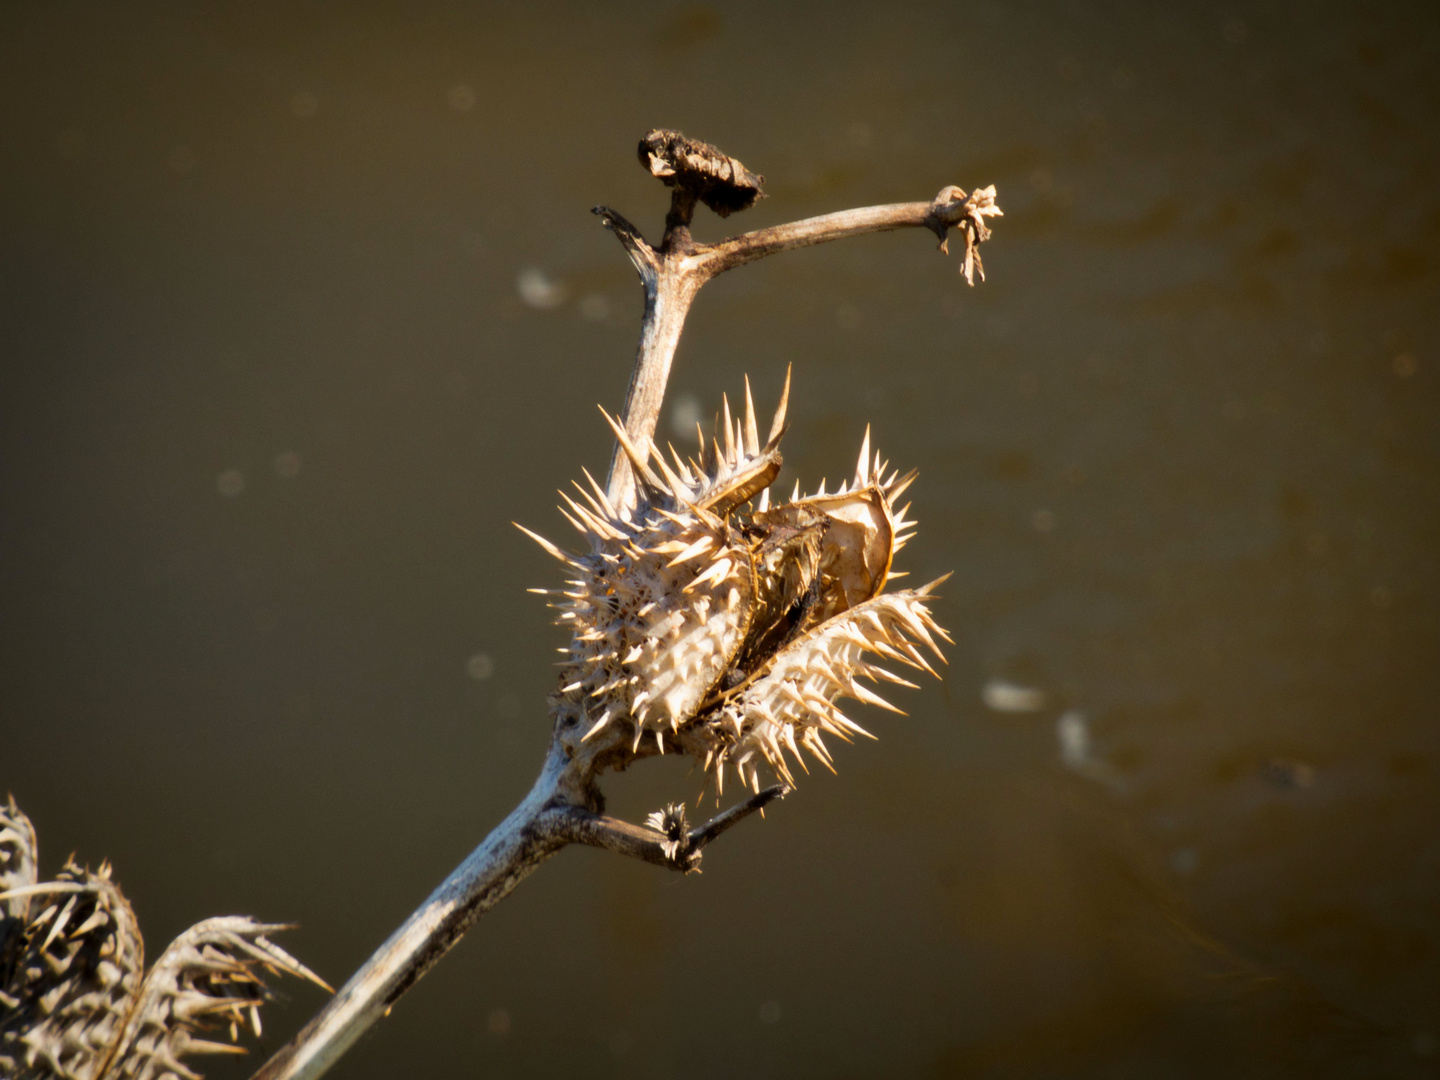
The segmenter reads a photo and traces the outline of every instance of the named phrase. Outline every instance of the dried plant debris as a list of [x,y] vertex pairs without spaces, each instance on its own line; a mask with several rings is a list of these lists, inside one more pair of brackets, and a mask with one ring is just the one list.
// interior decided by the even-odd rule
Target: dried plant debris
[[662,810],[654,812],[648,816],[645,823],[651,829],[662,834],[664,838],[661,842],[661,847],[666,857],[674,861],[687,841],[688,825],[684,804],[669,803]]
[[[17,809],[12,796],[8,808],[0,805],[0,893],[7,893],[11,890],[34,884],[37,874],[35,859],[37,848],[35,833],[29,819]],[[25,895],[17,895],[4,901],[0,908],[0,917],[23,921],[29,905],[29,898]]]
[[638,154],[641,164],[668,186],[689,190],[721,217],[750,208],[763,194],[764,178],[750,172],[739,160],[725,154],[713,145],[686,136],[677,130],[653,129],[639,143]]
[[1004,216],[996,201],[996,189],[994,185],[976,189],[968,195],[958,186],[950,185],[940,191],[931,205],[930,214],[931,226],[939,237],[941,251],[948,254],[948,228],[959,227],[965,240],[965,254],[959,270],[973,287],[976,272],[984,282],[985,274],[979,251],[979,245],[991,238],[991,232],[984,219],[993,216]]
[[789,376],[766,442],[761,443],[747,380],[744,416],[733,419],[726,399],[716,438],[701,440],[697,458],[639,450],[615,420],[609,420],[638,477],[637,506],[615,506],[594,480],[561,510],[589,546],[585,553],[572,555],[533,533],[529,534],[572,572],[566,588],[549,592],[562,624],[574,630],[553,708],[564,719],[585,724],[586,740],[619,729],[632,755],[673,750],[692,754],[714,778],[721,793],[727,765],[758,792],[760,764],[792,783],[786,752],[803,765],[801,748],[830,767],[824,736],[869,735],[835,705],[842,696],[892,709],[864,680],[914,685],[881,665],[882,659],[933,673],[922,646],[943,661],[934,636],[948,639],[927,608],[936,584],[884,594],[894,554],[908,541],[913,524],[895,504],[916,475],[893,472],[871,449],[867,430],[853,481],[803,497],[798,487],[786,503],[771,505],[769,488],[778,474]]
[[[55,881],[38,883],[34,828],[12,799],[0,809],[0,948],[0,1077],[10,1080],[196,1080],[200,1075],[182,1060],[203,1053],[244,1053],[235,1043],[243,1026],[260,1035],[259,1006],[269,996],[262,974],[289,974],[326,984],[265,936],[287,927],[259,923],[245,916],[203,921],[177,938],[146,974],[142,940],[134,914],[106,864],[96,872],[69,862]],[[227,1029],[231,1042],[208,1041],[201,1035]]]

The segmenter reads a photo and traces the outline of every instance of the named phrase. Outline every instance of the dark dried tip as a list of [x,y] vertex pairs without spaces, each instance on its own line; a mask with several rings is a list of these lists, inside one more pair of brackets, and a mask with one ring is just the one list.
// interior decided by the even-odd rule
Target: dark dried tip
[[724,154],[713,145],[687,137],[681,132],[665,129],[653,129],[639,142],[638,153],[641,164],[668,186],[687,189],[721,217],[747,209],[764,196],[761,186],[765,179],[750,172],[740,161]]

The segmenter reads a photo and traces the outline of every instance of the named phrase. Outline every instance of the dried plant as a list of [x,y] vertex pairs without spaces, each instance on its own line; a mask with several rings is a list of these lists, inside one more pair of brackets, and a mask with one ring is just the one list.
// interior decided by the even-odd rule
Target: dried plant
[[[290,927],[259,923],[247,917],[213,918],[195,925],[174,941],[146,973],[143,943],[134,914],[105,863],[95,872],[69,861],[55,881],[38,882],[35,830],[12,798],[0,812],[0,952],[0,1077],[18,1080],[199,1080],[183,1059],[205,1054],[246,1052],[236,1044],[242,1027],[260,1036],[259,1006],[269,997],[263,973],[295,975],[325,986],[324,982],[265,936]],[[213,1041],[200,1036],[228,1029],[230,1043]]]
[[[640,140],[639,161],[672,192],[663,239],[654,247],[622,216],[603,206],[593,210],[621,242],[641,278],[646,310],[623,415],[610,421],[617,441],[605,486],[593,480],[564,509],[587,549],[574,554],[530,533],[572,572],[567,586],[551,594],[572,634],[558,690],[549,700],[553,734],[541,774],[525,799],[431,895],[293,1040],[256,1074],[256,1080],[319,1077],[487,911],[544,860],[569,843],[585,843],[683,872],[697,871],[707,844],[788,791],[803,751],[830,766],[824,735],[868,734],[836,705],[843,698],[893,709],[868,683],[912,685],[882,662],[933,672],[924,650],[942,659],[934,637],[946,637],[928,609],[939,581],[914,589],[883,592],[912,523],[897,502],[915,476],[890,470],[864,437],[853,481],[773,505],[790,379],[763,445],[747,380],[743,415],[736,418],[725,400],[716,431],[693,458],[665,457],[652,442],[672,362],[690,305],[703,284],[724,271],[772,254],[865,233],[920,226],[935,233],[944,252],[951,227],[964,234],[964,278],[985,277],[978,247],[991,236],[985,219],[1000,215],[993,189],[943,188],[933,200],[854,209],[750,232],[711,245],[695,242],[688,227],[699,203],[726,218],[763,198],[763,178],[711,145],[659,128]],[[133,915],[108,874],[68,866],[57,882],[35,885],[33,830],[13,804],[0,819],[0,896],[9,912],[0,928],[1,1068],[24,1077],[127,1078],[195,1077],[182,1057],[233,1049],[197,1035],[229,1025],[232,1041],[247,1022],[258,1035],[263,970],[319,980],[264,936],[281,928],[242,918],[208,920],[178,938],[143,979],[142,948]],[[727,769],[751,790],[747,798],[692,828],[681,805],[672,803],[637,826],[606,815],[599,780],[604,773],[671,750],[695,756],[721,796]],[[39,896],[48,904],[31,919],[29,901]],[[762,788],[762,766],[782,782]]]
[[639,481],[638,505],[618,508],[586,472],[592,491],[575,484],[585,506],[566,495],[566,516],[590,549],[573,555],[532,533],[528,534],[577,575],[553,595],[561,623],[574,629],[560,690],[550,707],[563,724],[581,723],[584,743],[613,728],[624,732],[623,756],[677,749],[699,759],[722,795],[727,764],[758,795],[762,760],[786,784],[794,783],[785,752],[802,764],[801,747],[830,766],[823,736],[869,735],[834,704],[840,696],[895,709],[859,679],[912,685],[866,656],[879,655],[914,668],[931,670],[917,645],[922,643],[942,659],[931,632],[944,636],[925,604],[938,581],[918,589],[881,594],[910,523],[894,505],[915,477],[890,472],[865,437],[852,483],[802,498],[798,484],[789,502],[770,507],[770,488],[780,469],[789,377],[763,447],[747,379],[744,417],[732,419],[727,397],[719,424],[724,440],[700,433],[698,457],[685,460],[671,448],[671,462],[654,446],[647,460],[616,421],[608,419]]
[[[617,442],[604,486],[592,479],[563,508],[587,549],[573,554],[529,533],[571,571],[567,586],[550,594],[571,634],[558,691],[549,698],[553,737],[540,775],[528,796],[429,897],[300,1033],[256,1075],[256,1080],[297,1080],[321,1075],[486,912],[547,857],[571,842],[593,845],[683,872],[697,870],[706,844],[788,791],[803,750],[830,765],[824,735],[846,738],[863,730],[835,706],[841,697],[893,708],[866,683],[881,680],[911,685],[879,661],[931,670],[921,648],[939,655],[934,636],[944,636],[928,609],[936,582],[914,590],[883,592],[909,523],[896,503],[914,474],[898,475],[871,453],[867,430],[853,482],[772,506],[769,489],[778,474],[789,382],[763,445],[747,382],[743,417],[733,418],[725,401],[717,430],[692,459],[662,455],[652,442],[672,362],[690,305],[702,286],[718,274],[765,256],[863,233],[918,227],[934,232],[944,252],[949,229],[960,228],[967,248],[960,268],[968,283],[983,272],[978,247],[991,236],[985,219],[1001,215],[992,186],[967,193],[949,185],[928,201],[859,208],[745,233],[711,245],[694,241],[688,226],[701,202],[725,218],[763,198],[762,178],[716,147],[671,130],[647,132],[637,148],[641,164],[671,190],[662,242],[652,246],[626,218],[603,205],[593,210],[623,245],[641,280],[646,306],[623,414],[613,425]],[[702,825],[690,827],[682,806],[672,803],[639,826],[605,815],[599,780],[603,773],[673,749],[697,757],[720,792],[728,768],[752,793]],[[783,782],[762,788],[762,764]]]

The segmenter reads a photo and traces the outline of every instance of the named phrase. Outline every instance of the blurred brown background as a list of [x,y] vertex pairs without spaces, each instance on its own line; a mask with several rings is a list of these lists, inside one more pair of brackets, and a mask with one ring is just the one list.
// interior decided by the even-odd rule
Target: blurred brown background
[[[710,851],[704,876],[686,879],[589,851],[563,852],[497,910],[336,1071],[339,1077],[1421,1076],[1440,1070],[1440,588],[1440,288],[1440,25],[1432,4],[530,5],[525,14],[478,5],[53,3],[0,8],[0,782],[36,820],[47,873],[68,853],[114,860],[154,952],[191,921],[233,911],[303,923],[283,944],[338,984],[529,787],[542,757],[557,631],[527,587],[556,580],[554,565],[508,522],[563,536],[552,492],[610,453],[595,403],[620,406],[638,325],[639,290],[620,248],[587,211],[604,201],[655,234],[666,198],[633,158],[636,139],[657,124],[709,139],[768,177],[770,198],[740,218],[698,220],[699,237],[994,181],[1006,212],[973,291],[924,234],[882,235],[774,259],[721,278],[700,297],[679,355],[665,426],[711,410],[750,373],[763,410],[796,365],[784,489],[848,471],[866,422],[895,464],[919,466],[919,537],[902,558],[917,580],[955,569],[939,614],[957,637],[945,682],[902,697],[911,717],[862,716],[881,735]],[[681,762],[660,762],[611,781],[612,806],[633,818],[699,786]],[[323,1000],[293,984],[267,1016],[266,1047],[277,1047]],[[257,1059],[206,1070],[242,1078]]]

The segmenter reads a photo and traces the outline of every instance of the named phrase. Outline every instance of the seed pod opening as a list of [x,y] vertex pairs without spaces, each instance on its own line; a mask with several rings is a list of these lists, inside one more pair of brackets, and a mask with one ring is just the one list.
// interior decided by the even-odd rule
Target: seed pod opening
[[802,748],[828,765],[824,736],[864,733],[834,705],[842,697],[894,708],[860,680],[909,683],[878,665],[877,657],[932,672],[920,645],[943,661],[934,637],[946,637],[928,610],[933,587],[884,593],[893,558],[913,525],[895,505],[915,474],[899,475],[871,451],[867,430],[854,479],[832,492],[819,491],[772,507],[768,490],[780,470],[786,391],[766,443],[762,446],[747,382],[745,415],[733,419],[726,400],[714,439],[702,439],[696,458],[636,447],[617,422],[610,421],[638,479],[638,504],[616,509],[593,480],[582,505],[567,497],[567,516],[589,550],[574,555],[537,536],[536,540],[573,573],[565,588],[552,593],[559,620],[573,631],[553,709],[582,723],[588,740],[608,731],[623,738],[632,754],[679,750],[694,755],[722,786],[727,765],[758,791],[760,762],[781,778],[791,779],[785,753],[798,759]]

